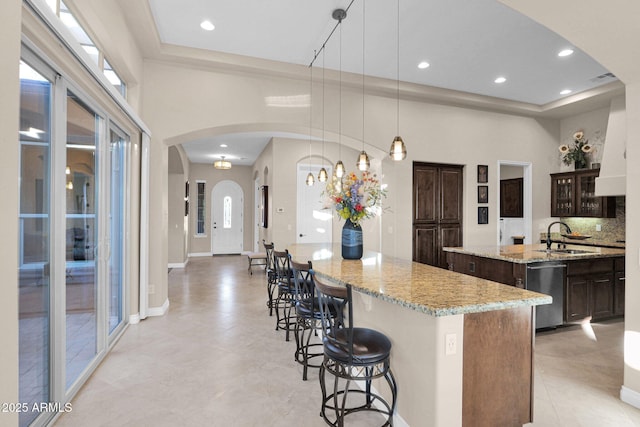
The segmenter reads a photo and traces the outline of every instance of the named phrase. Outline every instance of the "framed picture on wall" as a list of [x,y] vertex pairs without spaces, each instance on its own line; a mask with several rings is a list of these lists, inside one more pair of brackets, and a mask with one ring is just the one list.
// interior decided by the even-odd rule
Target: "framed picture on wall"
[[478,165],[477,168],[477,183],[488,183],[488,165]]
[[477,198],[477,202],[480,203],[488,203],[488,186],[486,185],[480,185],[482,186],[478,186]]
[[478,224],[488,224],[488,207],[478,207]]

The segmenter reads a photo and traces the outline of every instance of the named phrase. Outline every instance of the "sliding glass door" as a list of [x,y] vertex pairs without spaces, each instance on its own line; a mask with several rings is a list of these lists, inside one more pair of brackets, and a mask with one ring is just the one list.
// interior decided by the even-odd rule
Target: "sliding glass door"
[[[50,239],[51,219],[50,215],[51,175],[51,112],[52,84],[50,80],[26,63],[21,61],[20,70],[21,107],[19,140],[20,146],[20,205],[18,222],[19,236],[19,283],[19,401],[31,407],[36,403],[49,401],[50,393],[50,317],[51,313],[50,296],[50,268],[51,264]],[[28,425],[39,415],[34,412],[20,412],[20,425]]]
[[46,425],[57,412],[35,411],[42,402],[66,403],[88,378],[125,325],[127,254],[128,163],[129,137],[88,97],[25,48],[20,68],[21,90],[19,143],[21,156],[20,178],[19,243],[19,363],[20,367],[19,400],[29,410],[20,413],[20,426]]
[[66,268],[65,272],[66,316],[66,384],[68,390],[95,357],[97,353],[97,301],[98,263],[99,249],[97,243],[98,208],[97,204],[98,140],[98,124],[102,119],[76,96],[71,92],[67,92],[66,174],[67,171],[66,192]]
[[127,175],[126,175],[128,139],[126,135],[112,124],[109,131],[110,135],[109,155],[110,163],[109,171],[110,177],[110,192],[108,212],[109,218],[109,249],[108,274],[108,310],[109,314],[108,331],[110,337],[118,331],[124,320],[124,285],[125,265],[124,254],[126,226],[126,205],[127,196],[126,191]]

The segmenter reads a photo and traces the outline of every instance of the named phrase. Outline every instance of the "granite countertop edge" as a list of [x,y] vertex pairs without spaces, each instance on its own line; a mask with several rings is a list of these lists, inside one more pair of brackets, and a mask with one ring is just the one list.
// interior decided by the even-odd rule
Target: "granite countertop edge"
[[441,317],[454,315],[484,312],[501,310],[522,307],[528,307],[548,304],[552,304],[552,297],[547,295],[537,294],[539,296],[514,300],[496,301],[474,304],[469,304],[439,308],[426,306],[422,304],[412,303],[402,299],[392,297],[379,292],[372,291],[371,289],[356,285],[347,283],[327,274],[320,272],[315,272],[321,277],[339,286],[345,286],[349,285],[358,292],[397,305],[430,315],[436,317]]
[[[486,258],[500,260],[521,264],[526,264],[553,261],[569,261],[605,258],[624,256],[624,248],[590,247],[598,251],[576,254],[550,253],[543,252],[547,245],[541,244],[535,245],[528,245],[494,246],[446,247],[442,249],[446,252],[458,253]],[[569,244],[566,248],[575,249],[589,250],[580,245],[574,245]],[[501,251],[498,253],[494,252],[497,250]]]

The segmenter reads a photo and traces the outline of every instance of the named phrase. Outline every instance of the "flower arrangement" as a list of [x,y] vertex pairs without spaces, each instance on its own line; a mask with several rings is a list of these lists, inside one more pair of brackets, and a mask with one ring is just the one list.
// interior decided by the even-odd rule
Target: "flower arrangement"
[[568,144],[564,144],[559,147],[562,157],[562,161],[567,165],[575,164],[576,168],[582,168],[586,167],[587,161],[587,155],[593,151],[593,146],[589,144],[587,139],[586,139],[583,131],[578,131],[573,134],[574,143],[572,148]]
[[363,172],[359,178],[355,173],[351,172],[342,179],[333,176],[332,180],[328,182],[325,193],[338,214],[342,218],[350,221],[357,226],[361,220],[370,218],[376,215],[376,209],[381,203],[382,198],[386,197],[386,190],[382,188],[375,174]]

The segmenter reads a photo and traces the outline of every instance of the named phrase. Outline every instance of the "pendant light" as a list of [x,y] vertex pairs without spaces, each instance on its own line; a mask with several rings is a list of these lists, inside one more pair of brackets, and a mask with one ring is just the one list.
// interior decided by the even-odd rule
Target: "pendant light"
[[310,172],[308,174],[305,182],[307,186],[313,186],[315,181],[315,179],[313,175],[310,170]]
[[226,160],[225,161],[225,156],[221,156],[221,159],[214,162],[214,168],[222,170],[226,170],[231,169],[232,165],[230,161]]
[[365,26],[365,5],[366,1],[363,0],[363,12],[362,10],[363,18],[363,37],[362,62],[363,60],[362,69],[362,99],[363,103],[362,112],[363,115],[362,120],[362,150],[358,157],[356,165],[360,171],[367,171],[370,167],[370,162],[369,157],[364,148],[365,132],[365,41],[366,37]]
[[399,133],[399,71],[400,63],[399,59],[400,39],[400,1],[397,0],[397,130],[396,135],[391,145],[390,151],[389,153],[392,160],[396,161],[400,161],[406,158],[407,153],[406,146]]
[[309,112],[310,110],[309,119],[309,171],[307,176],[305,182],[307,186],[314,186],[315,179],[311,171],[311,150],[312,128],[312,107],[313,103],[312,98],[313,76],[313,66],[311,63],[310,68],[310,103]]
[[327,171],[324,167],[324,156],[325,134],[325,56],[326,46],[323,46],[323,54],[322,85],[322,158],[322,166],[319,172],[318,177],[318,181],[323,183],[327,181],[328,177]]
[[340,179],[345,175],[345,167],[341,159],[341,148],[342,126],[342,116],[341,112],[342,102],[342,25],[341,27],[342,21],[346,16],[346,11],[339,9],[335,9],[332,16],[339,21],[340,28],[339,41],[339,106],[338,110],[339,118],[339,158],[334,168],[334,173],[337,178]]

